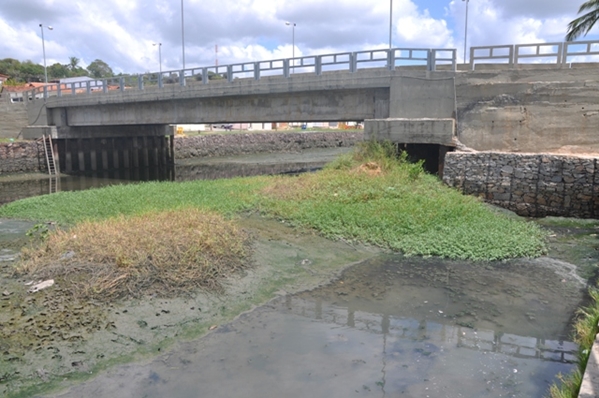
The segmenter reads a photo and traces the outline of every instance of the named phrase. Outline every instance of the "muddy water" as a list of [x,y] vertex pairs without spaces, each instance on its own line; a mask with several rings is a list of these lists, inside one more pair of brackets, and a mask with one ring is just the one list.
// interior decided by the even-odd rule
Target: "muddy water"
[[546,258],[502,263],[482,264],[382,255],[352,267],[330,285],[300,294],[283,296],[218,328],[201,340],[186,343],[149,363],[118,367],[59,396],[64,397],[92,396],[97,397],[301,397],[395,396],[416,397],[542,397],[557,374],[569,372],[574,366],[576,345],[567,340],[569,319],[582,300],[584,283],[564,264]]

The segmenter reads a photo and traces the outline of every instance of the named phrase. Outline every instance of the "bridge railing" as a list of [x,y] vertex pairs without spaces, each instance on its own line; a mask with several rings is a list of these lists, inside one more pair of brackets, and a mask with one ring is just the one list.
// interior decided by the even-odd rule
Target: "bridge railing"
[[492,64],[501,63],[514,67],[525,64],[536,63],[553,64],[560,67],[567,65],[572,62],[572,58],[577,57],[580,62],[586,61],[588,57],[599,55],[599,41],[581,41],[577,42],[559,42],[488,46],[476,46],[470,48],[470,69],[474,71],[476,64],[481,61],[485,61]]
[[91,80],[84,82],[53,84],[34,89],[28,93],[28,99],[32,100],[54,96],[101,93],[130,90],[143,90],[151,88],[161,89],[176,84],[183,86],[192,81],[208,84],[214,80],[224,80],[231,82],[237,79],[253,79],[258,80],[262,77],[273,76],[291,77],[295,73],[309,73],[317,75],[332,71],[343,71],[356,72],[361,69],[374,68],[386,68],[391,70],[398,66],[413,65],[425,66],[427,70],[434,71],[440,65],[456,70],[456,49],[447,49],[393,48],[297,57],[293,58],[250,62],[218,66],[202,67],[124,76],[112,78]]

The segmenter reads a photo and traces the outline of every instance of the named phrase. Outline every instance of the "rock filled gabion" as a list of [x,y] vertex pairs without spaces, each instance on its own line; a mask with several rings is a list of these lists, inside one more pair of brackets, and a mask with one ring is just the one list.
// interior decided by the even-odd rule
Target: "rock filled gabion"
[[43,157],[43,151],[40,150],[36,141],[17,141],[19,142],[6,143],[0,144],[0,174],[5,173],[32,172],[30,171],[46,170],[45,160]]
[[522,216],[536,217],[555,216],[586,218],[599,218],[599,158],[541,154],[525,154],[482,152],[469,153],[461,152],[451,152],[446,155],[443,180],[447,185],[454,187],[466,194],[478,196],[487,202],[513,211]]

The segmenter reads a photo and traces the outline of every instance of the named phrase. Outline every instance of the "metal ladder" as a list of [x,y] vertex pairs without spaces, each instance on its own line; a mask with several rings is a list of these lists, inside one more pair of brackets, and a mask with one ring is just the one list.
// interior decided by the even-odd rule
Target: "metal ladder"
[[50,176],[55,176],[59,174],[59,171],[57,167],[53,146],[52,140],[50,135],[43,135],[41,138],[41,142],[43,143],[44,151],[47,164],[48,172]]
[[50,177],[49,182],[49,193],[54,193],[60,191],[60,182],[59,171],[56,157],[54,151],[53,146],[52,139],[50,135],[43,135],[40,140],[43,145],[48,171]]

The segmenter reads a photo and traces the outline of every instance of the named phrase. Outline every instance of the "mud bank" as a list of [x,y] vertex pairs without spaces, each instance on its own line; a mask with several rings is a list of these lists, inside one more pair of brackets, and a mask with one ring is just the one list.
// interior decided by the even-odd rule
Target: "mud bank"
[[294,230],[281,222],[250,217],[238,221],[256,238],[253,259],[254,267],[225,281],[225,294],[214,294],[201,291],[171,299],[148,297],[142,300],[129,300],[108,305],[92,302],[79,302],[64,296],[57,285],[34,294],[27,293],[29,280],[11,278],[12,269],[19,247],[26,243],[25,232],[32,223],[13,224],[9,219],[1,222],[10,224],[10,234],[4,234],[2,247],[11,247],[0,253],[0,278],[2,289],[0,296],[0,396],[28,397],[55,388],[64,388],[73,383],[93,376],[102,370],[118,364],[141,360],[157,356],[175,342],[200,337],[216,326],[229,322],[236,316],[261,304],[275,296],[314,288],[327,283],[342,270],[355,263],[378,254],[378,250],[344,243],[328,241],[307,231]]

